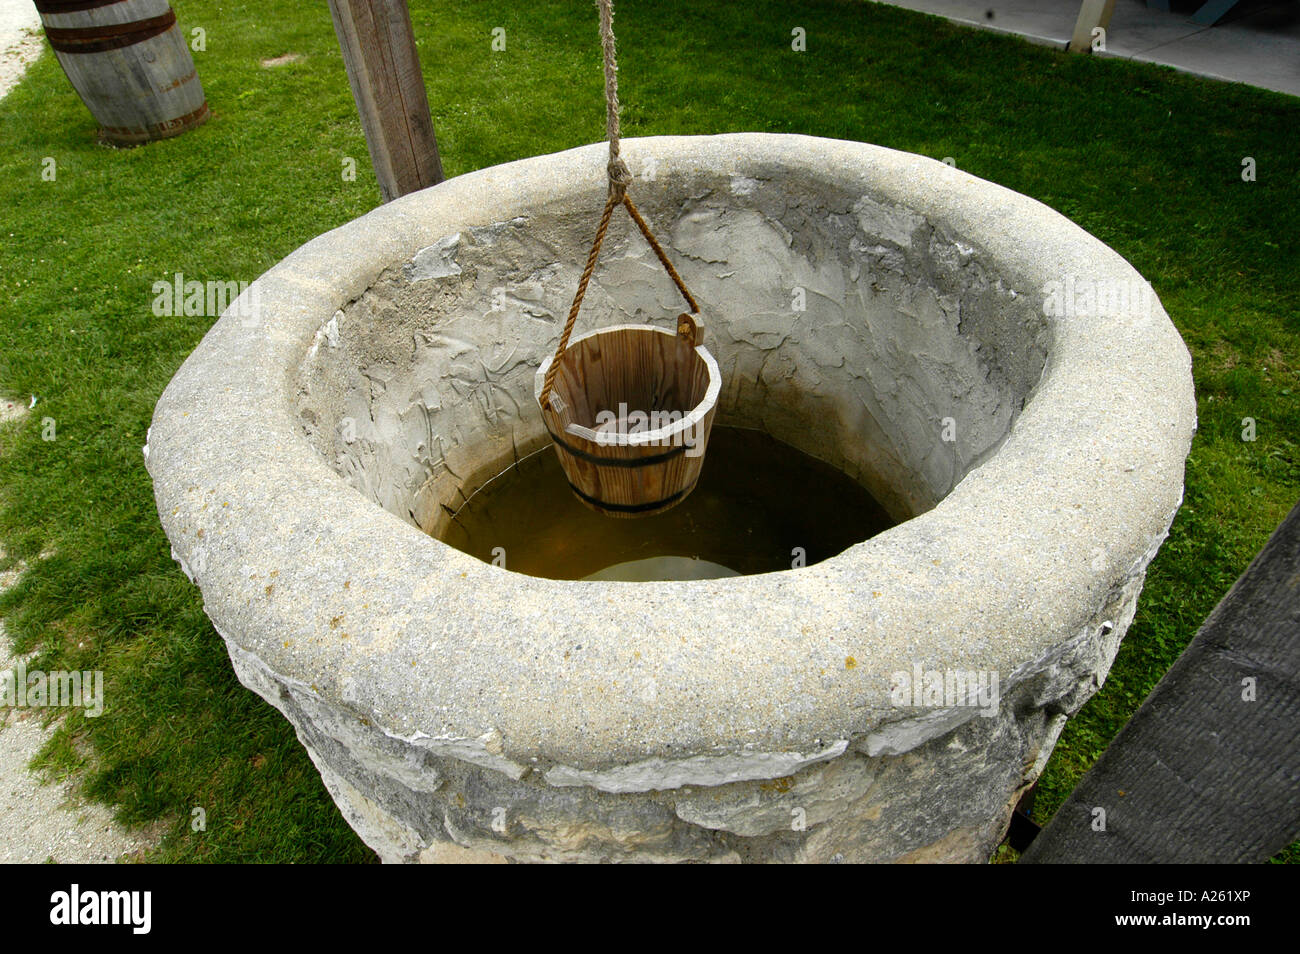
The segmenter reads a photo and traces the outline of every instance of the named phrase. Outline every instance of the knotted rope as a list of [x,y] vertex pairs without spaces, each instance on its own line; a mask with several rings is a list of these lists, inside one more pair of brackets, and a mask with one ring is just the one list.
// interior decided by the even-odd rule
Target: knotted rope
[[600,17],[600,29],[603,57],[606,105],[606,131],[610,156],[607,168],[610,194],[620,202],[633,178],[620,154],[620,138],[619,103],[617,91],[617,69],[615,45],[612,22],[612,0],[597,0]]
[[606,132],[610,153],[607,169],[609,183],[608,194],[596,233],[553,359],[544,379],[540,400],[541,407],[549,410],[552,387],[598,258],[615,207],[620,204],[625,207],[688,305],[690,313],[679,316],[678,334],[696,344],[699,330],[698,316],[699,306],[627,193],[632,177],[620,154],[620,133],[615,42],[612,23],[612,0],[597,0],[600,16],[600,27],[605,83],[606,114]]

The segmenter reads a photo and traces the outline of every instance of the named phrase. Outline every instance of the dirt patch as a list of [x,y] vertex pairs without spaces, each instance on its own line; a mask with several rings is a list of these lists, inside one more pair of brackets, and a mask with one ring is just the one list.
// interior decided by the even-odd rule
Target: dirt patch
[[3,424],[19,420],[25,417],[29,409],[27,405],[15,401],[0,399],[0,424]]
[[280,56],[261,60],[260,65],[265,68],[273,68],[285,65],[302,60],[304,55],[297,53],[288,53]]

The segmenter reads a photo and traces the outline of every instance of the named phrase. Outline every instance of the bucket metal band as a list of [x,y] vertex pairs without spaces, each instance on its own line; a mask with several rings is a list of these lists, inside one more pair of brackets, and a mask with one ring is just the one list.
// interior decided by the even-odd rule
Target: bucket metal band
[[153,38],[169,30],[176,22],[175,12],[170,7],[164,15],[128,23],[103,26],[65,29],[46,27],[45,33],[55,51],[80,54],[93,53],[122,48]]
[[675,503],[695,488],[696,481],[681,490],[657,501],[639,504],[620,504],[607,502],[591,496],[587,494],[571,482],[568,483],[572,490],[581,499],[599,509],[612,512],[634,514],[665,508]]
[[687,446],[684,442],[662,453],[633,458],[612,458],[600,457],[567,443],[548,426],[547,430],[554,442],[570,454],[580,459],[602,466],[634,468],[665,462],[685,452]]

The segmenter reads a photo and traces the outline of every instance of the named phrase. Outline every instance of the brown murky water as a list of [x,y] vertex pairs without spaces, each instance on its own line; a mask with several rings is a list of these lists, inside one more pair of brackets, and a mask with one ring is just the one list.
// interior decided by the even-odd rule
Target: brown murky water
[[810,566],[894,525],[882,507],[866,490],[843,473],[756,430],[714,426],[698,486],[684,502],[665,513],[637,519],[616,519],[598,515],[574,499],[552,448],[547,446],[492,480],[462,506],[442,540],[461,551],[516,572],[556,579],[680,580],[788,570],[800,560]]

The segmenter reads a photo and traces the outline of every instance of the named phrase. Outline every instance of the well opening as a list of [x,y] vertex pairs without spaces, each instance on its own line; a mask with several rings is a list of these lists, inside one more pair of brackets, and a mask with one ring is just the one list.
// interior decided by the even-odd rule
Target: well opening
[[[757,430],[835,469],[868,491],[896,524],[928,511],[1000,446],[1043,372],[1050,337],[1038,295],[1015,290],[980,253],[976,243],[915,211],[867,194],[846,194],[832,172],[764,179],[719,175],[688,167],[661,176],[641,190],[641,205],[705,308],[705,343],[721,367],[717,425]],[[583,262],[590,229],[585,197],[560,195],[507,221],[469,223],[386,270],[321,329],[299,368],[299,420],[330,465],[370,500],[442,540],[456,515],[482,486],[551,441],[536,405],[535,372],[550,357]],[[613,225],[577,331],[583,333],[675,314],[679,303],[648,246],[629,224]],[[618,381],[631,410],[684,410],[698,403],[702,377],[679,380]],[[568,368],[556,380],[573,425],[595,431],[603,404],[584,401],[592,382]]]

